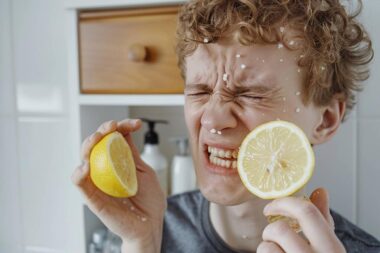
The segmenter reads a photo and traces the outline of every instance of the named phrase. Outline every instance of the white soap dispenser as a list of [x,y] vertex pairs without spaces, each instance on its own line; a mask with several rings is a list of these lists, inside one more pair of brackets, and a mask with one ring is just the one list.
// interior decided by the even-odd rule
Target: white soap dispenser
[[147,122],[149,130],[145,133],[144,146],[143,151],[141,155],[142,160],[150,166],[156,173],[158,177],[161,186],[166,195],[168,193],[168,162],[164,155],[160,152],[158,144],[159,144],[159,138],[158,134],[154,130],[155,124],[160,123],[167,124],[167,121],[161,120],[142,119],[142,121]]
[[188,145],[189,147],[188,139],[185,137],[181,138],[176,138],[172,140],[175,141],[178,150],[177,155],[173,156],[171,171],[171,194],[177,194],[196,189],[196,179],[195,174],[192,157],[188,153]]

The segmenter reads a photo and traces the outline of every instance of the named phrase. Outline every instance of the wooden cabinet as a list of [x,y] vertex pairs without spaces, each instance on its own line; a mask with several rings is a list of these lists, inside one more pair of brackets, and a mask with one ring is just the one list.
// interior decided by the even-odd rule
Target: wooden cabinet
[[184,85],[177,64],[177,60],[175,52],[175,32],[177,20],[178,6],[170,7],[155,7],[136,9],[97,11],[79,11],[79,22],[78,27],[79,43],[80,81],[81,93],[90,94],[174,94],[182,93]]

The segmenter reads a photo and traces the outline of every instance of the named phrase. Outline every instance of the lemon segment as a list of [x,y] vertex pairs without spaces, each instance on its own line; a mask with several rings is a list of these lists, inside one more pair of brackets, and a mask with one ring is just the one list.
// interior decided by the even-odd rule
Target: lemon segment
[[310,179],[313,173],[315,163],[314,152],[304,132],[298,127],[292,123],[284,121],[272,121],[259,126],[249,133],[241,144],[238,156],[238,172],[243,183],[250,192],[263,199],[273,199],[288,196],[294,193],[304,186]]
[[130,197],[135,195],[138,187],[137,182],[136,169],[131,150],[127,142],[119,132],[112,132],[104,137],[101,141],[96,144],[92,150],[90,156],[90,176],[93,182],[100,190],[109,195],[115,197]]

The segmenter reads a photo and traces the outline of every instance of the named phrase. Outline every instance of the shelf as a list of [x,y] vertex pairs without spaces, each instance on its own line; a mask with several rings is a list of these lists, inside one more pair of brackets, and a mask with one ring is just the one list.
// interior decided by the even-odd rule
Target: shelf
[[129,7],[142,6],[146,7],[147,6],[153,6],[175,4],[180,4],[186,2],[185,0],[67,0],[65,6],[68,9],[85,9],[106,8]]
[[79,105],[107,105],[140,106],[180,106],[184,105],[184,95],[79,95]]

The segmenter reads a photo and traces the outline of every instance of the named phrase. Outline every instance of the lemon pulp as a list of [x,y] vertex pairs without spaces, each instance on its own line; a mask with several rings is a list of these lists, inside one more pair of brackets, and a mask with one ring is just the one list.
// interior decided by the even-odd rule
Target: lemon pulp
[[130,197],[135,195],[138,187],[137,182],[136,169],[131,150],[128,144],[120,132],[112,132],[104,137],[101,141],[96,144],[92,150],[90,156],[90,176],[93,182],[100,190],[109,195],[115,197]]
[[305,185],[312,176],[314,168],[314,153],[310,144],[306,136],[301,129],[292,123],[284,121],[273,121],[259,126],[247,135],[240,148],[238,158],[238,172],[243,183],[249,191],[261,198],[266,199],[273,199],[291,195]]

